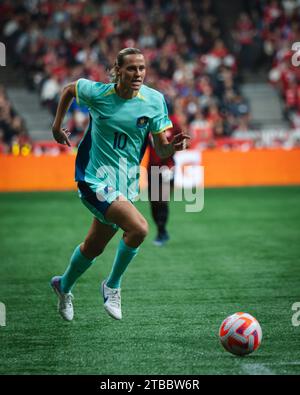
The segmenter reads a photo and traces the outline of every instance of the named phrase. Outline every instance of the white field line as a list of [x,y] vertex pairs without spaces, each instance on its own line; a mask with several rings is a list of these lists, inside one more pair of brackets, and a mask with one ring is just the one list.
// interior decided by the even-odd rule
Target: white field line
[[293,365],[299,365],[300,367],[300,361],[291,361],[289,362],[265,362],[264,365],[269,365],[273,366],[272,365],[276,366]]
[[245,363],[247,364],[242,364],[241,367],[244,372],[249,375],[275,375],[275,373],[270,369],[263,364],[256,363],[250,364],[252,363]]

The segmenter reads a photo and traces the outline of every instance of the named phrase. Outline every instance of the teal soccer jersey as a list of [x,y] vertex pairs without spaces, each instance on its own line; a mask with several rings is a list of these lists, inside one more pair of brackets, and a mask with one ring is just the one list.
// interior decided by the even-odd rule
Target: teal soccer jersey
[[82,78],[77,81],[76,88],[76,99],[79,105],[87,105],[90,115],[90,121],[89,126],[79,146],[76,161],[76,167],[75,178],[78,183],[80,195],[86,199],[85,204],[91,209],[97,205],[97,211],[104,213],[109,204],[121,194],[130,200],[134,200],[138,195],[139,175],[139,165],[146,148],[149,133],[157,134],[173,126],[168,116],[167,107],[163,95],[155,90],[143,85],[136,96],[131,99],[124,99],[117,95],[114,83],[105,84],[100,82],[95,82]]

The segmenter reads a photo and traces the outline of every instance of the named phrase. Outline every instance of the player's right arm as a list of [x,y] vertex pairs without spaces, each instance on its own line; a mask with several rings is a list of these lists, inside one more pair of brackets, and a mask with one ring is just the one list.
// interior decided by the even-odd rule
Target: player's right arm
[[69,108],[74,97],[76,97],[76,82],[72,82],[64,87],[61,94],[57,109],[55,118],[52,126],[52,130],[53,136],[56,141],[61,144],[67,144],[68,146],[72,146],[68,138],[70,134],[67,129],[63,128],[62,127],[63,120],[65,115]]

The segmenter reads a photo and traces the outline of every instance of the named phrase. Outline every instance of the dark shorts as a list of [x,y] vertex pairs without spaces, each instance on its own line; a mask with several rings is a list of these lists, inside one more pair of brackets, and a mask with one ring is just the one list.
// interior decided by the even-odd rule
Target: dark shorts
[[111,226],[115,229],[119,229],[119,226],[113,223],[106,220],[105,216],[108,209],[112,203],[108,200],[103,201],[98,198],[96,193],[89,184],[83,181],[79,181],[77,185],[78,185],[78,190],[80,198],[82,202],[97,219],[103,224]]

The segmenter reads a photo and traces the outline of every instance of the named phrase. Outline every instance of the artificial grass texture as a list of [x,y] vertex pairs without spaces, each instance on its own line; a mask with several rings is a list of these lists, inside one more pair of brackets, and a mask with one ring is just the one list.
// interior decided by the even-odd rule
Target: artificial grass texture
[[[74,247],[83,240],[91,221],[91,215],[76,196],[76,192],[0,194],[0,301],[6,304],[8,325],[0,328],[0,374],[185,374],[300,374],[300,327],[292,327],[292,304],[300,300],[300,187],[271,187],[267,188],[206,189],[204,210],[199,213],[185,213],[183,202],[171,202],[169,228],[171,239],[167,246],[159,248],[152,245],[155,230],[147,203],[138,202],[137,207],[149,220],[150,232],[137,257],[129,266],[122,283],[122,300],[123,320],[119,322],[112,319],[104,312],[98,286],[109,272],[121,232],[116,235],[103,254],[78,282],[74,290],[75,319],[71,324],[62,320],[56,310],[57,299],[49,285],[50,278],[64,271]],[[218,339],[218,329],[223,319],[236,311],[245,311],[255,316],[261,324],[263,332],[262,346],[254,353],[242,358],[231,355],[222,348]]]

